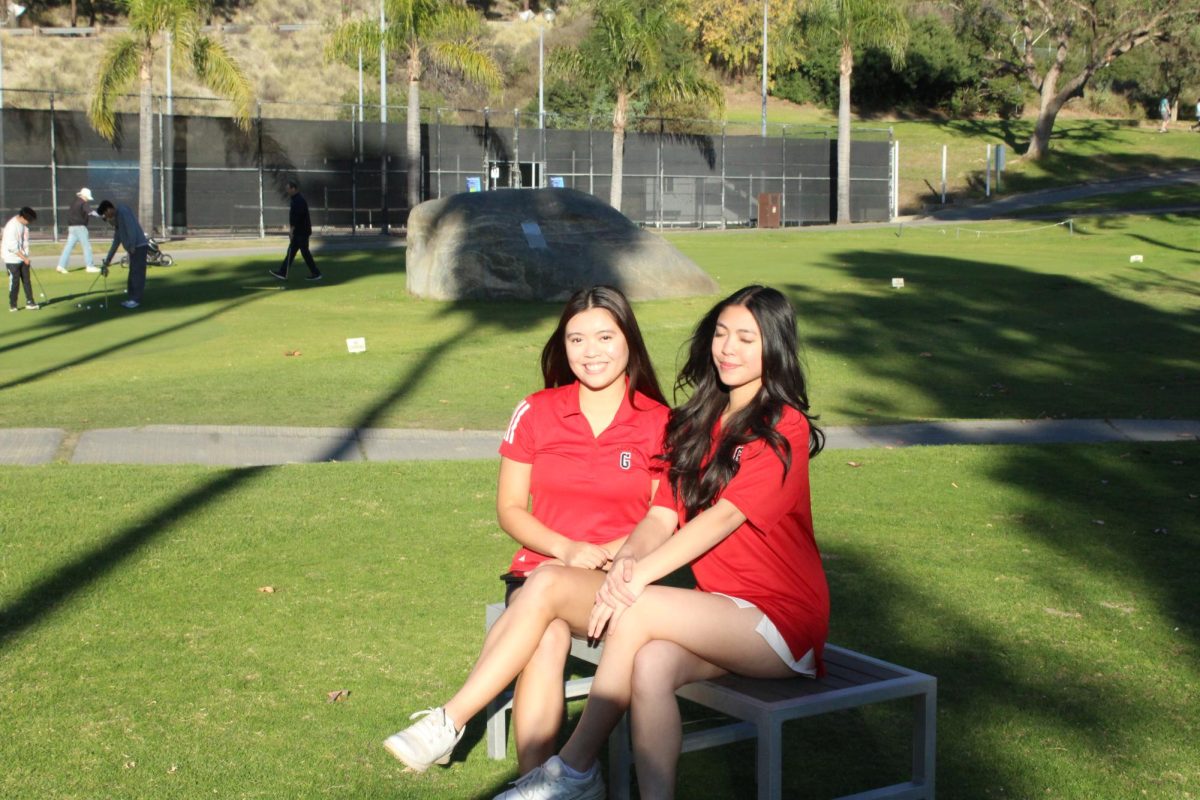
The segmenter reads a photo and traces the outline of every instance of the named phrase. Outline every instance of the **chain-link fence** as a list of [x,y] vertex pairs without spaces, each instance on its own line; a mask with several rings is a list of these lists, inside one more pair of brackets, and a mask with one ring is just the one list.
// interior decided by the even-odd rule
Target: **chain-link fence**
[[[163,97],[153,99],[154,229],[179,234],[204,230],[262,234],[286,226],[288,205],[282,184],[293,177],[302,185],[318,229],[351,231],[403,225],[408,214],[404,108],[388,107],[386,126],[355,105],[267,107],[245,129],[237,125],[222,102],[173,97],[169,114]],[[790,226],[830,222],[836,215],[836,138],[832,129],[774,125],[768,138],[716,121],[633,119],[623,145],[621,211],[638,224],[655,227]],[[502,188],[566,186],[609,200],[613,177],[612,133],[602,117],[572,120],[549,114],[541,128],[536,114],[482,110],[423,109],[421,123],[421,196],[427,198]],[[93,131],[76,95],[63,104],[52,93],[6,90],[0,125],[0,203],[6,209],[31,205],[55,231],[65,230],[64,214],[78,188],[136,207],[139,169],[138,119],[129,103],[119,107],[117,141],[111,144]],[[895,216],[895,168],[890,130],[855,129],[852,151],[851,220],[884,222]]]

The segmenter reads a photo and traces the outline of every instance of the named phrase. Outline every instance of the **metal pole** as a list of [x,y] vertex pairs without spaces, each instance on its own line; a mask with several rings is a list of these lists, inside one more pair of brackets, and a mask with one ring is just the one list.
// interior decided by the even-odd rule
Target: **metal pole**
[[985,147],[985,197],[990,197],[991,191],[991,173],[992,151],[992,145],[988,143]]
[[256,103],[258,135],[257,143],[258,151],[257,158],[258,168],[259,212],[259,231],[260,239],[265,238],[264,199],[264,175],[263,152],[263,123],[261,111],[261,103]]
[[726,135],[727,123],[722,120],[721,127],[721,162],[720,201],[721,207],[719,228],[723,230],[726,228]]
[[511,165],[509,175],[509,188],[520,188],[522,185],[522,177],[520,171],[519,148],[519,121],[520,123],[519,109],[514,108],[513,149],[513,160],[516,166],[515,175],[515,185],[514,182],[514,172]]
[[437,178],[437,198],[442,197],[442,168],[441,166],[442,158],[440,132],[440,108],[435,108],[434,112],[435,116],[435,138],[437,157],[437,166],[436,170]]
[[947,144],[942,146],[941,173],[941,203],[944,207],[946,203],[947,166]]
[[545,114],[544,107],[544,25],[539,25],[539,74],[538,87],[539,121],[539,129],[544,129],[544,118]]
[[781,131],[781,187],[780,210],[780,228],[786,227],[786,198],[787,194],[786,185],[786,157],[787,125],[783,125]]
[[158,124],[159,132],[159,187],[161,224],[160,231],[164,239],[169,236],[168,220],[166,210],[166,190],[164,119],[162,108],[162,102],[160,99],[159,106]]
[[897,140],[893,140],[892,179],[892,195],[891,199],[892,213],[893,218],[899,216],[899,188],[900,142]]
[[57,160],[55,126],[55,111],[54,96],[52,92],[49,97],[50,113],[50,148],[51,170],[51,200],[53,223],[53,240],[56,244],[59,240],[58,223],[57,177]]
[[388,154],[387,149],[387,106],[386,30],[387,28],[384,5],[384,0],[380,0],[380,30],[381,34],[380,49],[380,110],[381,156],[380,183],[381,191],[381,233],[386,235],[389,231],[387,185]]
[[364,89],[363,66],[363,56],[361,48],[358,51],[358,121],[363,123],[364,115]]
[[768,63],[768,0],[764,0],[763,5],[762,70],[762,76],[761,135],[764,139],[767,135],[767,85]]
[[165,77],[166,91],[166,114],[169,116],[173,115],[172,65],[172,60],[173,40],[171,32],[167,31],[165,35],[166,40],[165,55],[165,69],[166,73]]
[[663,224],[663,209],[665,188],[663,156],[662,153],[662,142],[664,130],[664,120],[660,116],[660,129],[658,133],[656,153],[657,168],[657,209],[656,218],[657,228],[661,231]]
[[594,196],[594,158],[593,135],[593,118],[589,114],[588,121],[588,134],[589,176],[588,192]]
[[[358,130],[361,126],[361,113],[362,109],[361,98],[361,81],[360,90],[359,118],[357,120],[354,114],[351,115],[351,144],[353,156],[351,162],[351,202],[352,206],[351,225],[352,236],[356,236],[357,232],[357,166],[359,158],[359,153],[356,149],[359,134]],[[361,51],[360,53],[360,65],[361,63]]]

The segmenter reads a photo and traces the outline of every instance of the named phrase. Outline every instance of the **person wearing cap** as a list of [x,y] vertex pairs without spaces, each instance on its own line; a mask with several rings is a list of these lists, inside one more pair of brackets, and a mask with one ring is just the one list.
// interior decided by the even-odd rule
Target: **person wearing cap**
[[57,267],[57,273],[69,273],[68,262],[76,242],[81,243],[87,272],[100,272],[100,268],[94,265],[93,254],[90,242],[88,226],[90,217],[99,215],[91,209],[90,204],[94,198],[89,189],[85,187],[76,192],[76,199],[71,205],[67,213],[68,236]]

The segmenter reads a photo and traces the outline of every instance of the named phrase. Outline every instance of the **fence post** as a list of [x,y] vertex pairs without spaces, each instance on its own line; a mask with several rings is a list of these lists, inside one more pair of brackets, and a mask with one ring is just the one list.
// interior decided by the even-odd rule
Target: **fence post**
[[357,112],[352,107],[351,114],[351,192],[351,236],[357,236],[357,166],[359,155],[357,146],[358,142],[358,130],[360,123]]
[[593,118],[589,113],[588,122],[588,143],[589,171],[588,175],[589,179],[588,190],[589,194],[594,195],[594,158],[593,135]]
[[891,195],[890,199],[891,209],[891,215],[893,219],[899,215],[899,191],[900,141],[893,139],[891,174]]
[[260,239],[265,239],[264,198],[264,164],[263,141],[263,123],[261,109],[261,103],[256,103],[257,119],[257,148],[259,203],[259,233]]
[[56,244],[59,240],[57,188],[57,164],[56,137],[55,133],[56,121],[54,96],[52,92],[49,97],[50,115],[50,148],[51,170],[51,200],[53,224],[53,240]]
[[786,198],[787,194],[786,187],[786,152],[787,130],[788,125],[784,124],[781,128],[781,190],[780,213],[780,228],[786,228]]
[[941,170],[941,205],[945,206],[946,202],[947,167],[947,145],[943,144],[942,147]]
[[489,125],[489,107],[483,108],[484,122],[484,127],[482,141],[482,158],[483,188],[484,191],[491,189],[490,164],[488,145]]
[[660,125],[656,144],[657,188],[657,211],[656,215],[657,227],[661,232],[663,226],[663,209],[665,188],[664,173],[664,167],[662,151],[662,143],[665,126],[664,118],[660,116]]
[[991,192],[991,175],[992,153],[992,145],[988,143],[985,147],[985,196],[990,198]]
[[166,183],[165,160],[165,146],[163,102],[161,96],[158,103],[159,107],[158,119],[159,147],[159,190],[161,225],[161,233],[164,239],[168,239],[170,234],[166,208]]
[[513,160],[516,168],[515,173],[515,186],[514,183],[514,172],[511,165],[509,175],[509,188],[520,188],[522,184],[520,169],[519,148],[519,109],[514,108],[513,149]]
[[721,161],[720,190],[720,203],[721,209],[719,227],[721,230],[725,230],[727,226],[726,221],[726,138],[727,122],[723,120],[721,124]]
[[437,156],[436,166],[437,186],[437,197],[441,199],[442,193],[442,169],[440,127],[440,107],[434,108],[435,122],[435,140]]

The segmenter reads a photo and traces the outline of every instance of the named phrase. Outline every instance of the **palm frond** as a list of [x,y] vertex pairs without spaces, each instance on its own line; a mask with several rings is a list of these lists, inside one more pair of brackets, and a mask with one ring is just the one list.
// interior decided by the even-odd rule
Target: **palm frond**
[[359,52],[370,54],[378,52],[382,35],[377,21],[361,19],[351,21],[337,27],[330,32],[325,48],[326,59],[348,61],[356,58]]
[[491,55],[481,49],[472,42],[452,41],[437,41],[429,44],[425,52],[432,64],[443,70],[458,74],[471,83],[484,86],[491,90],[497,90],[502,84],[503,78],[501,69]]
[[112,142],[116,135],[115,114],[115,103],[120,95],[126,93],[138,78],[142,51],[142,43],[132,35],[123,34],[113,38],[107,46],[98,68],[88,112],[89,121],[94,129],[106,139]]
[[194,43],[191,53],[191,62],[193,71],[203,84],[219,95],[231,99],[234,105],[234,116],[240,127],[249,129],[254,106],[254,95],[250,82],[224,44],[208,36],[200,36]]

